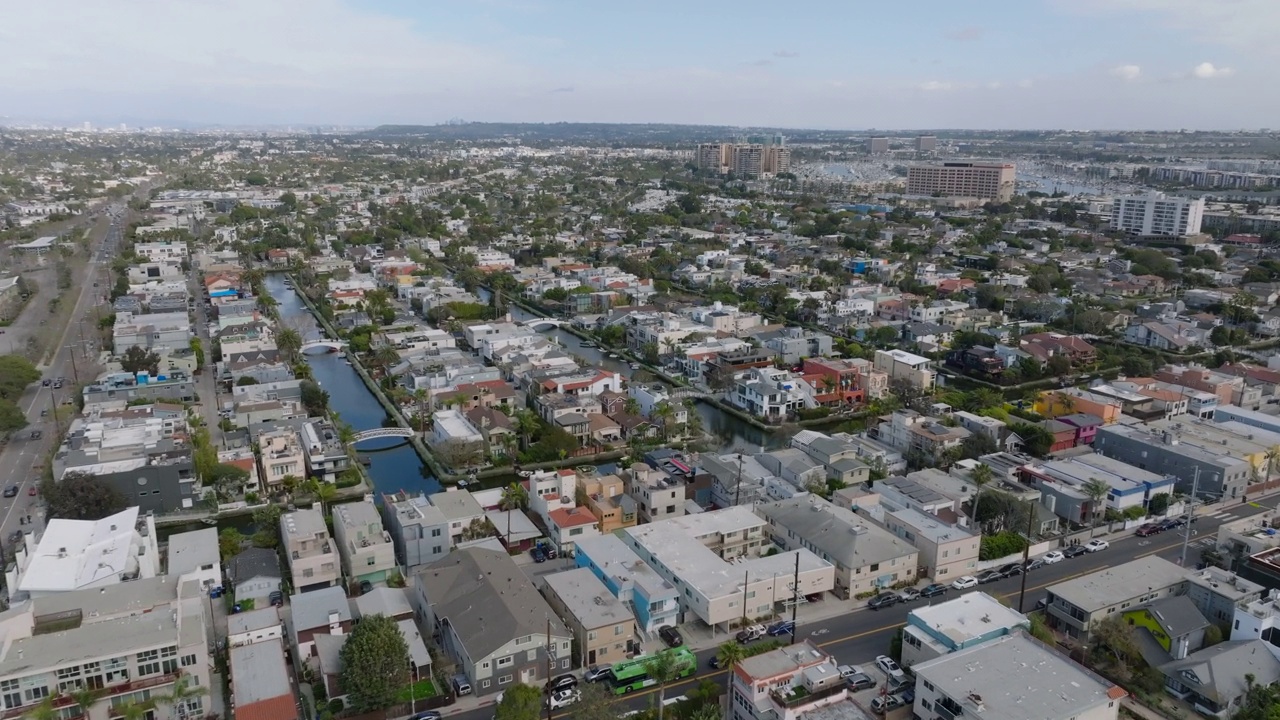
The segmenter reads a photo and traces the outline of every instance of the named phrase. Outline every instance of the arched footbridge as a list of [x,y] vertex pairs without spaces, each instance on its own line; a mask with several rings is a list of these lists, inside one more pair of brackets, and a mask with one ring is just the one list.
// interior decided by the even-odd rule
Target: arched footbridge
[[306,354],[310,350],[319,349],[323,349],[327,352],[338,352],[347,346],[346,342],[338,340],[323,339],[319,339],[303,343],[300,348],[300,352]]
[[351,444],[358,444],[365,441],[379,438],[394,437],[409,439],[415,436],[415,431],[409,428],[397,427],[388,427],[384,428],[376,428],[356,433]]

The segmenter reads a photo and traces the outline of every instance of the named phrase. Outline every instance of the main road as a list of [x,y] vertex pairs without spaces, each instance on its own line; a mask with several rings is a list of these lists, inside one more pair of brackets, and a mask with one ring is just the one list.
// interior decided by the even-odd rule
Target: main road
[[[110,285],[105,271],[121,244],[125,212],[122,204],[112,206],[111,219],[104,234],[95,227],[90,234],[89,260],[73,286],[80,288],[72,314],[65,327],[44,327],[42,332],[56,333],[57,340],[50,362],[38,366],[43,378],[53,381],[65,377],[65,385],[59,390],[36,381],[17,402],[29,421],[28,427],[14,433],[0,455],[0,487],[17,489],[17,495],[0,500],[0,541],[6,554],[11,553],[11,539],[18,530],[33,532],[44,528],[43,508],[35,491],[42,477],[42,468],[59,439],[59,425],[65,428],[74,411],[73,395],[80,387],[73,381],[88,352],[85,342],[95,339],[96,320],[89,316],[94,306],[104,301]],[[36,308],[29,306],[23,312],[34,312]],[[82,320],[90,321],[87,328]],[[92,378],[78,378],[83,382]]]
[[[828,600],[821,603],[839,603],[849,611],[825,619],[809,621],[800,616],[796,638],[810,640],[834,656],[840,663],[871,666],[876,655],[887,654],[892,634],[905,624],[908,611],[929,601],[917,601],[875,611],[866,608],[865,603]],[[1179,531],[1143,538],[1128,536],[1111,538],[1109,549],[1039,568],[1026,576],[1025,610],[1030,610],[1051,585],[1142,557],[1156,555],[1178,563],[1184,535]],[[1218,526],[1225,522],[1271,510],[1278,499],[1274,496],[1264,500],[1271,505],[1256,503],[1226,506],[1210,506],[1194,525],[1195,533],[1188,554],[1189,566],[1198,560],[1197,540],[1216,536]],[[708,648],[698,652],[699,672],[692,677],[670,684],[665,691],[667,699],[686,694],[707,679],[723,684],[725,672],[709,669],[708,662],[717,650]],[[1008,600],[1011,607],[1017,608],[1022,579],[1015,577],[980,586],[977,590]],[[492,706],[477,707],[474,700],[467,699],[452,711],[445,709],[446,716],[460,720],[490,720],[493,716]],[[645,709],[653,702],[653,689],[631,694],[617,703],[620,710]],[[573,714],[570,709],[553,717],[568,718]],[[942,600],[956,597],[958,593],[952,589]],[[817,607],[812,614],[821,614]]]

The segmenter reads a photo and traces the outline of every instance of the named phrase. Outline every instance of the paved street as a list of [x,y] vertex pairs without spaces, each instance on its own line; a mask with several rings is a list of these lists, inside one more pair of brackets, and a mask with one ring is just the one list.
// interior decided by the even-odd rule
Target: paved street
[[[44,379],[66,378],[66,384],[59,390],[36,383],[27,389],[18,403],[31,422],[27,428],[16,433],[0,454],[0,485],[6,488],[17,485],[18,496],[0,501],[0,539],[8,553],[9,538],[17,530],[37,530],[43,526],[42,508],[38,497],[29,494],[40,482],[43,464],[57,441],[58,435],[55,419],[66,425],[73,407],[66,403],[77,388],[74,378],[79,368],[73,369],[73,362],[85,365],[83,342],[96,338],[92,309],[109,291],[105,270],[121,241],[122,219],[103,227],[99,225],[91,236],[90,259],[73,285],[80,289],[70,321],[65,328],[39,327],[35,332],[58,332],[55,352],[47,365],[38,366]],[[23,316],[43,308],[30,306],[24,310]],[[24,523],[29,515],[33,525]]]
[[[870,665],[875,656],[886,653],[893,632],[905,624],[907,613],[921,601],[899,605],[878,611],[868,610],[861,601],[840,602],[828,599],[798,610],[797,638],[810,639],[833,655],[842,663]],[[1066,580],[1152,554],[1177,562],[1181,551],[1183,534],[1170,532],[1146,538],[1124,535],[1108,536],[1112,546],[1107,550],[1041,568],[1027,575],[1025,603],[1028,610],[1043,596],[1045,588]],[[1214,535],[1221,523],[1271,510],[1280,499],[1279,495],[1269,497],[1257,504],[1214,505],[1203,509],[1188,552],[1188,565],[1194,564],[1199,556],[1198,542]],[[707,678],[723,683],[724,672],[710,670],[706,664],[715,653],[714,646],[699,642],[686,633],[700,660],[700,674],[668,686],[666,693],[668,698],[684,695]],[[492,716],[493,695],[483,699],[465,698],[452,708],[444,710],[447,716],[461,720],[489,720]],[[1021,578],[1013,578],[981,586],[980,590],[997,597],[1009,598],[1016,608]],[[627,709],[644,709],[653,701],[654,690],[634,694],[619,703]],[[573,717],[570,711],[553,716],[557,718]],[[957,597],[953,589],[947,599]]]

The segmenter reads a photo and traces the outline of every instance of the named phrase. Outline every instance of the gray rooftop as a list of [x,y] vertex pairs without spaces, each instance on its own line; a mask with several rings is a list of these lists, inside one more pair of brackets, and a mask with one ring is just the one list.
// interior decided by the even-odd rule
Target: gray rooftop
[[357,619],[373,615],[383,615],[394,618],[407,613],[412,614],[413,610],[403,588],[394,588],[378,586],[371,591],[363,594],[353,600]]
[[217,528],[209,527],[193,531],[175,534],[169,537],[167,566],[169,575],[182,575],[199,569],[202,565],[211,564],[218,568],[220,561]]
[[1026,720],[1030,718],[1069,718],[1085,715],[1094,709],[1118,700],[1127,694],[1124,690],[1105,681],[1023,633],[1019,632],[914,665],[917,677],[930,683],[969,712],[985,720]]
[[56,615],[60,613],[78,610],[87,618],[101,617],[106,618],[116,615],[131,615],[147,612],[157,607],[168,606],[178,598],[179,580],[178,576],[159,576],[88,590],[57,593],[33,599],[36,616]]
[[678,594],[676,588],[652,568],[631,548],[614,534],[583,537],[575,542],[575,553],[586,555],[605,574],[614,579],[617,584],[625,587],[628,583],[640,588],[643,594],[652,601],[666,597],[673,598]]
[[300,631],[330,625],[330,613],[338,613],[339,621],[350,621],[353,617],[349,601],[342,587],[334,586],[291,596],[292,622],[295,634]]
[[589,568],[576,568],[566,571],[545,575],[543,579],[548,589],[555,594],[574,617],[583,627],[589,630],[611,626],[621,623],[629,624],[634,621],[634,616],[608,589]]
[[283,641],[279,638],[231,648],[229,653],[232,678],[232,690],[235,704],[239,709],[249,704],[293,694],[285,666]]
[[161,612],[135,615],[101,622],[86,623],[75,629],[15,639],[8,645],[0,662],[0,676],[8,678],[29,675],[52,668],[74,665],[87,661],[132,654],[143,650],[176,644],[179,637],[179,627],[172,613]]
[[913,480],[902,477],[890,477],[876,481],[873,486],[874,490],[881,491],[885,488],[891,488],[913,501],[922,505],[929,505],[952,502],[953,500]]
[[274,551],[261,548],[250,548],[234,556],[228,564],[227,573],[229,581],[234,584],[246,581],[258,577],[282,578],[282,574],[280,570],[278,554]]
[[830,657],[807,640],[798,644],[769,651],[746,658],[738,663],[739,671],[751,678],[775,678],[785,674],[798,672],[801,668],[820,663]]
[[469,491],[465,490],[452,489],[447,491],[435,493],[430,496],[431,503],[441,511],[445,518],[451,521],[468,519],[482,515],[484,511]]
[[551,633],[566,639],[568,634],[550,607],[507,553],[483,548],[468,548],[456,550],[437,562],[414,570],[438,621],[449,621],[469,656],[478,661],[517,637],[547,633],[547,618],[551,620]]
[[889,511],[885,513],[886,517],[893,517],[903,524],[907,525],[915,529],[916,534],[936,544],[974,537],[974,533],[958,525],[953,525],[934,515],[922,512],[913,508],[905,508],[900,510]]
[[811,549],[830,562],[838,563],[846,569],[856,569],[918,554],[918,550],[913,545],[870,523],[849,510],[835,505],[815,495],[804,495],[781,501],[757,505],[756,511],[772,523],[793,532]]
[[245,612],[232,614],[227,617],[228,627],[228,634],[232,635],[246,633],[280,625],[281,620],[278,608],[270,605],[266,607]]
[[1115,567],[1108,568],[1050,586],[1048,591],[1087,612],[1093,612],[1147,594],[1149,589],[1158,590],[1170,587],[1185,581],[1187,570],[1165,559],[1150,554]]
[[1246,674],[1252,675],[1257,684],[1265,687],[1280,680],[1280,662],[1268,649],[1264,641],[1255,639],[1224,642],[1198,651],[1180,660],[1176,660],[1160,666],[1159,670],[1167,676],[1171,676],[1200,694],[1220,702],[1227,702],[1243,694],[1246,689]]

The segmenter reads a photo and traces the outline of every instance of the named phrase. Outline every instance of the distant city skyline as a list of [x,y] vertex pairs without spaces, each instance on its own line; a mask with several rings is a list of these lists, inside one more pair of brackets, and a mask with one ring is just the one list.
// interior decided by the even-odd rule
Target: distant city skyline
[[975,5],[929,0],[873,4],[815,0],[785,5],[747,0],[589,4],[573,0],[471,0],[455,3],[402,0],[212,0],[174,3],[157,0],[67,0],[56,3],[8,3],[0,37],[11,61],[0,66],[4,116],[101,124],[278,126],[436,124],[458,117],[481,122],[625,122],[819,129],[1235,129],[1273,126],[1280,98],[1266,71],[1280,56],[1270,34],[1280,23],[1280,3],[1269,0],[991,0]]

